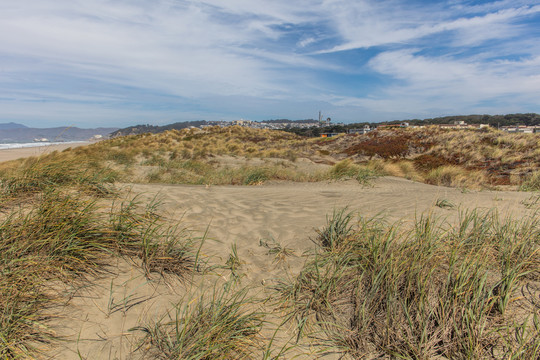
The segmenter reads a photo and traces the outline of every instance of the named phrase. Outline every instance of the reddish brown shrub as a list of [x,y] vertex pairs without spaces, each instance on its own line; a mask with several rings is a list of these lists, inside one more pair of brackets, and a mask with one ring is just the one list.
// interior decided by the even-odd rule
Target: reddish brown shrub
[[416,170],[426,172],[439,167],[448,165],[452,165],[453,163],[441,157],[436,156],[429,154],[424,154],[415,158],[413,161]]
[[397,159],[405,157],[409,154],[409,144],[408,139],[401,137],[372,137],[365,140],[346,149],[344,152],[350,156],[353,155],[360,154],[371,157],[375,156],[379,156],[385,159]]

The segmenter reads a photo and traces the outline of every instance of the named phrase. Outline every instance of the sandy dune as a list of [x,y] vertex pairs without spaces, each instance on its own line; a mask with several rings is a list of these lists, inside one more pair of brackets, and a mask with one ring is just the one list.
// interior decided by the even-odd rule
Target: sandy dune
[[[253,286],[266,295],[271,294],[270,286],[275,279],[297,274],[305,260],[304,253],[314,247],[315,229],[322,227],[334,210],[346,207],[362,216],[371,217],[379,214],[391,222],[398,221],[411,222],[417,216],[431,212],[442,219],[452,221],[457,218],[459,208],[497,208],[501,213],[519,217],[531,212],[520,202],[531,197],[531,193],[478,191],[464,192],[458,189],[426,185],[399,178],[386,177],[376,180],[373,187],[363,187],[354,182],[314,183],[270,183],[260,186],[241,187],[232,186],[128,185],[134,194],[139,194],[145,202],[157,196],[162,200],[161,208],[169,218],[179,220],[197,236],[201,236],[208,227],[208,235],[203,247],[203,254],[211,264],[224,264],[230,254],[232,244],[236,243],[238,254],[242,262],[241,272],[245,273],[244,284]],[[64,308],[58,309],[58,317],[51,322],[58,334],[71,341],[61,343],[51,354],[51,358],[79,359],[78,351],[86,359],[125,359],[132,358],[129,354],[138,344],[137,332],[129,329],[162,316],[176,302],[180,301],[186,289],[181,284],[146,280],[142,274],[131,265],[120,261],[116,273],[107,274],[96,280],[93,287],[80,290]],[[260,242],[273,239],[296,253],[279,263]],[[457,206],[453,209],[442,209],[434,205],[438,199],[446,199]]]
[[[457,207],[468,208],[499,208],[502,213],[523,214],[526,209],[519,201],[529,198],[531,194],[511,192],[463,192],[458,189],[440,187],[417,183],[400,178],[386,177],[377,180],[373,187],[363,187],[354,182],[324,183],[277,183],[251,187],[225,186],[200,187],[196,186],[154,185],[135,185],[132,190],[149,198],[159,194],[163,201],[163,207],[172,217],[181,218],[189,229],[204,230],[209,225],[209,238],[204,247],[207,254],[224,261],[230,252],[232,243],[236,243],[240,257],[245,261],[247,276],[251,281],[260,282],[276,275],[265,248],[260,246],[260,241],[272,238],[285,246],[296,250],[299,255],[314,246],[310,239],[316,237],[315,230],[325,225],[327,217],[336,209],[347,207],[365,217],[380,215],[391,222],[400,220],[409,221],[429,211],[442,218],[454,219],[458,215]],[[456,210],[446,210],[435,206],[437,199],[446,199],[456,205]],[[291,268],[298,268],[302,262],[292,261]]]

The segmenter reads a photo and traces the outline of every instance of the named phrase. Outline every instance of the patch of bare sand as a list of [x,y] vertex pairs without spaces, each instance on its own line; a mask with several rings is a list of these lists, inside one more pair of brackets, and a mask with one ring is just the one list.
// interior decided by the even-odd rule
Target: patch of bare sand
[[[203,255],[213,264],[224,264],[229,256],[232,245],[236,244],[238,255],[242,263],[240,272],[244,273],[243,284],[253,286],[260,295],[272,297],[273,292],[270,287],[274,281],[299,272],[306,258],[304,254],[314,248],[315,229],[321,228],[335,209],[347,208],[365,217],[384,216],[389,222],[400,221],[412,223],[415,217],[428,212],[451,222],[457,219],[458,209],[497,208],[501,214],[522,217],[532,212],[521,203],[531,197],[531,193],[479,191],[462,192],[458,189],[433,186],[393,177],[376,179],[373,187],[364,187],[354,182],[310,183],[270,183],[260,186],[231,186],[131,185],[133,192],[148,200],[157,196],[162,199],[162,208],[171,219],[182,219],[183,225],[201,235],[208,229],[207,238],[202,249]],[[98,279],[94,286],[79,293],[68,303],[54,323],[59,335],[64,335],[66,340],[51,357],[66,359],[79,359],[79,353],[85,359],[130,359],[132,351],[138,346],[137,335],[130,328],[153,321],[167,312],[174,303],[180,301],[185,292],[182,286],[148,281],[134,268],[121,263],[116,274]],[[261,243],[273,240],[295,252],[280,262]],[[444,199],[456,205],[454,209],[445,209],[435,206],[438,199]],[[293,335],[293,328],[287,328],[279,336],[282,340]],[[111,303],[120,304],[119,310],[113,312]],[[275,321],[281,314],[275,314]],[[328,355],[325,359],[336,358]],[[310,354],[305,358],[315,358]]]
[[[204,230],[209,225],[209,236],[203,248],[205,253],[225,262],[232,244],[236,243],[240,258],[244,260],[248,278],[257,283],[275,276],[284,275],[283,271],[277,272],[265,247],[260,246],[260,240],[273,239],[300,254],[314,247],[312,240],[316,235],[314,230],[322,227],[334,210],[347,207],[365,217],[382,216],[390,222],[401,220],[411,222],[416,217],[431,211],[434,215],[452,221],[457,218],[458,208],[497,208],[503,214],[522,216],[529,211],[521,202],[531,197],[529,193],[480,191],[463,192],[458,189],[433,186],[414,182],[400,178],[387,177],[376,180],[374,187],[363,187],[354,182],[310,183],[272,183],[261,186],[240,187],[236,186],[215,186],[133,185],[133,191],[149,198],[159,193],[163,200],[163,209],[172,214],[182,215],[186,228]],[[435,206],[438,199],[445,199],[457,206],[452,210],[444,209]],[[301,261],[288,261],[292,271],[301,268]]]

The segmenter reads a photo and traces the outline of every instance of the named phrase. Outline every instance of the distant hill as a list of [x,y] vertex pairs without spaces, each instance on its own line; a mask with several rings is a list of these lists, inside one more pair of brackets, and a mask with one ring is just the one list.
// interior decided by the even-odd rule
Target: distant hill
[[525,125],[529,126],[540,125],[540,115],[535,113],[515,113],[517,114],[497,115],[467,115],[449,116],[425,119],[421,120],[417,119],[405,120],[396,120],[387,123],[398,123],[406,121],[413,125],[440,124],[445,124],[452,123],[455,121],[463,121],[469,124],[488,124],[493,127],[502,126]]
[[[145,124],[147,125],[137,125],[123,128],[111,133],[111,137],[142,134],[145,133],[152,133],[154,134],[163,132],[169,130],[179,130],[191,127],[199,127],[203,125],[217,125],[227,123],[222,121],[211,121],[201,120],[197,121],[176,122],[172,124],[160,126]],[[281,123],[285,123],[289,124],[296,123],[300,124],[313,122],[316,120],[310,119],[300,120],[278,119],[273,120],[265,120],[258,123],[268,123],[272,124]]]
[[12,122],[8,123],[0,123],[0,130],[9,129],[17,129],[28,128],[24,125]]
[[198,127],[202,125],[211,125],[214,123],[203,120],[199,121],[193,121],[179,122],[167,125],[162,126],[148,125],[150,124],[142,125],[137,125],[117,130],[111,133],[110,136],[113,137],[130,135],[134,135],[146,133],[160,133],[169,130],[179,130],[191,127]]
[[[411,125],[447,124],[456,121],[463,121],[469,124],[488,124],[493,127],[517,125],[540,125],[540,115],[535,113],[527,113],[521,114],[496,115],[461,115],[422,119],[407,119],[379,122],[374,122],[368,121],[359,123],[341,124],[333,124],[328,127],[312,128],[304,128],[291,126],[283,130],[305,136],[318,136],[322,132],[343,132],[348,129],[360,127],[367,125],[374,127],[386,124],[398,124],[403,122],[407,122]],[[199,127],[202,125],[215,125],[227,123],[219,121],[209,121],[202,120],[198,121],[193,121],[179,122],[163,126],[149,125],[137,125],[117,130],[111,133],[111,137],[151,133],[155,134],[174,129],[179,130],[191,127]],[[258,123],[276,124],[278,123],[293,124],[300,124],[317,122],[313,119],[298,120],[280,119],[259,121]]]
[[32,142],[36,139],[46,139],[49,141],[57,142],[68,141],[86,141],[97,135],[100,135],[104,138],[108,138],[110,133],[119,129],[117,128],[106,128],[84,129],[73,127],[40,128],[29,128],[22,125],[22,127],[10,128],[4,128],[0,127],[0,143],[27,143]]

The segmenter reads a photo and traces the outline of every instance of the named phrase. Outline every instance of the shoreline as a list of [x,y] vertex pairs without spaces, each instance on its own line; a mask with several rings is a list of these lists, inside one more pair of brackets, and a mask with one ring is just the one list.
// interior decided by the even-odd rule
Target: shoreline
[[89,145],[95,142],[88,141],[83,141],[74,143],[54,144],[50,144],[38,146],[4,149],[0,149],[0,162],[4,162],[24,158],[35,156],[38,156],[50,153],[54,151],[61,151],[71,147],[72,148]]

